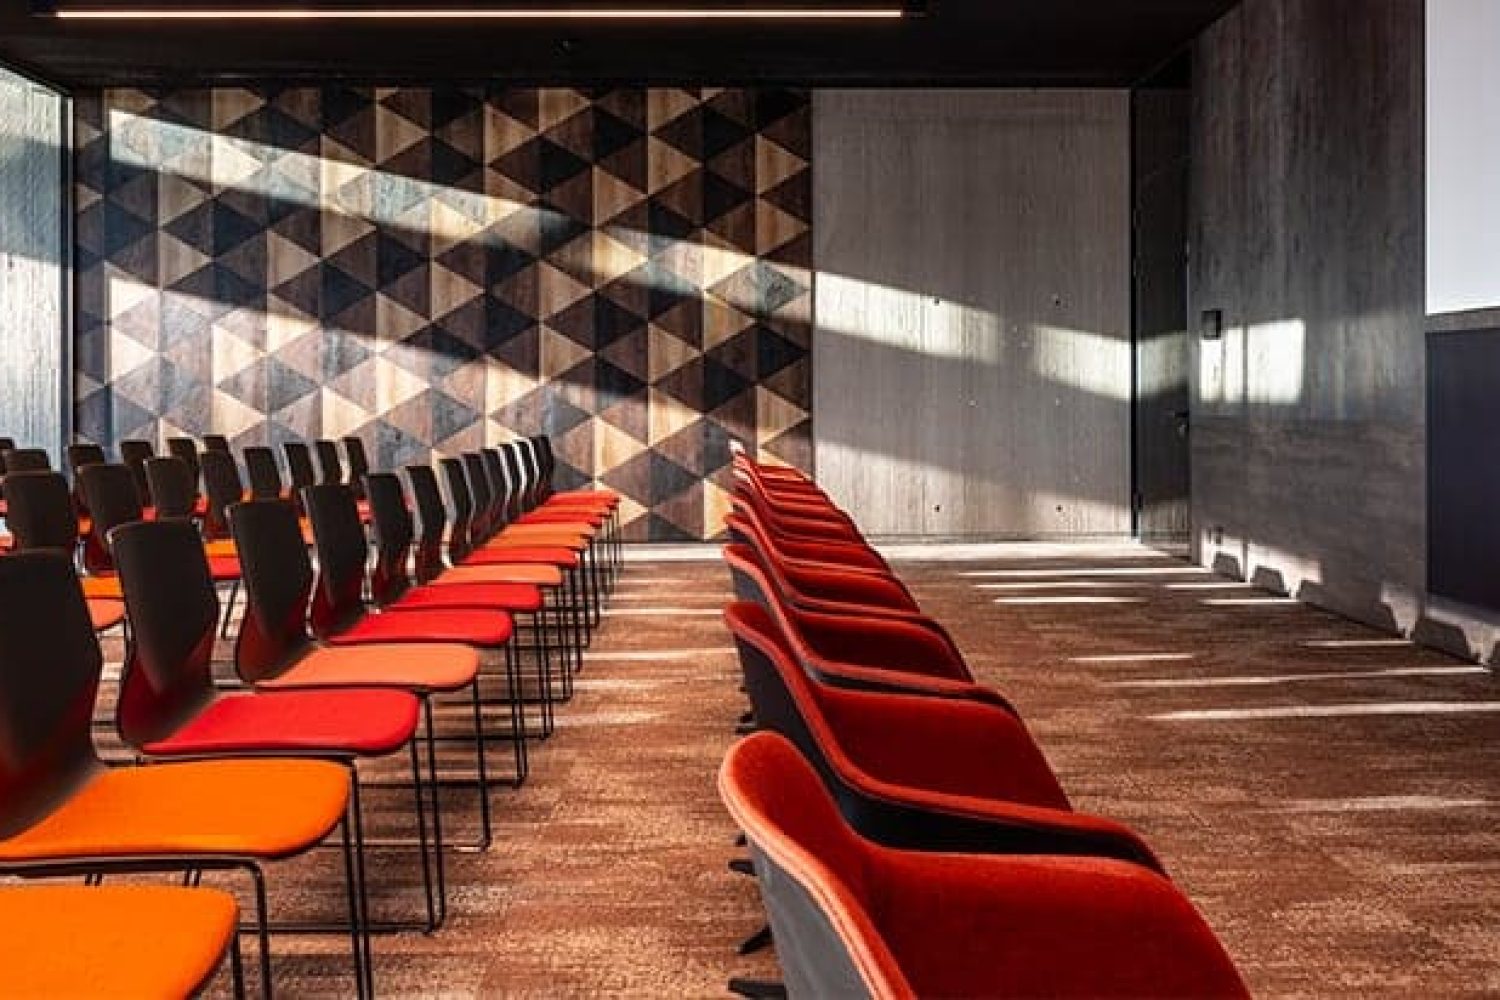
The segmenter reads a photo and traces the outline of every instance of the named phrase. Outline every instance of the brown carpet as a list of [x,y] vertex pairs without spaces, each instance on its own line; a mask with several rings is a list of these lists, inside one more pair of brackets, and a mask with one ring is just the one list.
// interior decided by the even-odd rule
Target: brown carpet
[[[905,563],[900,568],[928,612],[948,624],[979,676],[1014,698],[1079,807],[1121,818],[1141,829],[1223,938],[1258,996],[1493,996],[1500,987],[1500,697],[1488,672],[1135,548],[1025,546],[973,561]],[[761,922],[754,884],[726,871],[735,831],[718,804],[713,777],[741,704],[732,649],[716,613],[728,595],[726,573],[714,562],[661,562],[630,566],[554,737],[533,748],[533,777],[522,790],[496,790],[497,842],[485,856],[461,855],[450,864],[451,917],[443,932],[377,937],[377,978],[381,996],[722,996],[728,976],[775,974],[771,956],[737,957],[734,945]],[[353,989],[343,939],[284,936],[276,941],[277,981],[283,996],[345,996]],[[272,906],[280,917],[336,914],[341,903],[336,854],[326,853],[272,869]],[[377,909],[386,916],[412,912],[418,903],[416,869],[400,848],[373,849]],[[405,795],[375,792],[371,837],[406,833]],[[477,814],[471,793],[452,788],[444,801],[458,838],[473,832]],[[503,743],[491,751],[498,770],[509,762]],[[395,776],[400,768],[376,767],[371,777]]]

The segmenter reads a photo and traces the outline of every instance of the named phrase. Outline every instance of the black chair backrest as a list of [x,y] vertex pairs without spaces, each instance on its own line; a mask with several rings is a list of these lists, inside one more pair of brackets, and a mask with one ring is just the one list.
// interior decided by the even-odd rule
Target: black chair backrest
[[555,474],[556,462],[550,439],[547,435],[537,435],[527,438],[535,450],[539,473],[538,494],[538,499],[544,499],[552,493]]
[[344,482],[344,471],[337,445],[333,440],[319,439],[314,442],[313,447],[315,451],[320,475],[318,482],[322,484],[340,484]]
[[166,737],[204,708],[215,696],[211,663],[220,606],[201,541],[192,524],[179,519],[122,525],[109,535],[126,603],[130,628],[115,714],[116,728],[124,742],[135,747]]
[[282,499],[283,484],[274,451],[270,447],[260,446],[251,446],[244,449],[244,458],[252,497],[257,500]]
[[366,491],[371,513],[371,525],[375,541],[375,559],[371,574],[371,597],[376,604],[383,606],[399,598],[411,586],[407,566],[414,535],[414,523],[398,476],[393,473],[370,473],[365,477]]
[[107,459],[104,450],[100,445],[93,443],[76,443],[68,446],[67,455],[69,470],[76,475],[77,470],[85,465],[106,463]]
[[203,525],[203,535],[211,541],[229,537],[227,514],[228,507],[244,500],[244,488],[235,459],[230,451],[205,450],[201,460],[203,482],[208,503]]
[[517,492],[517,506],[519,512],[535,508],[541,501],[540,491],[541,479],[536,457],[535,444],[529,439],[523,439],[508,446],[515,457],[512,464],[516,470],[514,486]]
[[66,455],[69,470],[74,482],[74,502],[82,513],[87,513],[87,506],[83,499],[81,489],[78,484],[77,475],[78,469],[86,465],[101,464],[107,461],[103,448],[95,443],[75,443],[67,447]]
[[22,552],[0,558],[0,751],[0,838],[8,838],[37,823],[99,771],[100,766],[91,738],[91,722],[103,661],[77,575],[68,557],[51,552]]
[[365,614],[363,596],[368,546],[354,495],[348,487],[340,484],[323,484],[304,489],[304,505],[312,526],[317,557],[317,578],[310,613],[310,622],[315,635],[326,636],[345,627]]
[[230,451],[230,446],[226,436],[218,434],[206,434],[202,436],[203,450],[206,452],[226,452]]
[[473,511],[470,531],[472,540],[476,543],[489,537],[497,526],[497,499],[492,489],[481,456],[469,451],[461,456],[473,506]]
[[48,471],[52,468],[50,456],[45,449],[37,448],[10,449],[0,455],[0,462],[5,472]]
[[295,509],[288,501],[269,499],[235,504],[228,511],[246,595],[246,609],[235,646],[235,667],[240,678],[251,683],[276,676],[306,653],[313,646],[306,625],[309,598],[313,587],[313,571]]
[[6,520],[16,551],[46,549],[71,555],[78,544],[78,523],[69,486],[61,473],[49,471],[7,473],[4,479],[4,490],[8,506]]
[[143,511],[130,469],[118,464],[85,466],[79,470],[79,476],[91,515],[92,525],[84,545],[84,565],[90,573],[114,573],[113,559],[108,545],[108,533],[116,527],[142,519]]
[[119,442],[119,450],[122,462],[130,471],[137,488],[139,501],[144,506],[151,506],[152,500],[145,470],[145,461],[156,454],[153,445],[148,441],[136,439],[127,439]]
[[192,438],[184,437],[172,437],[165,440],[168,454],[181,460],[186,464],[190,473],[193,492],[195,499],[199,491],[200,464],[199,451],[196,443]]
[[13,438],[6,436],[0,436],[0,455],[7,451],[14,450],[17,444]]
[[302,442],[288,441],[283,444],[283,449],[286,460],[289,481],[293,495],[297,497],[303,489],[317,484],[317,477],[308,445]]
[[495,525],[497,530],[515,517],[513,509],[516,500],[504,468],[504,462],[498,449],[487,447],[482,449],[479,454],[492,492],[495,498]]
[[347,460],[350,484],[360,483],[371,470],[362,438],[351,436],[345,436],[342,440]]
[[183,459],[173,456],[152,458],[146,461],[147,478],[154,501],[156,516],[160,518],[190,518],[193,514],[196,502],[196,478],[193,471]]
[[444,534],[447,526],[447,517],[436,474],[430,465],[413,465],[406,468],[407,477],[412,491],[413,502],[416,510],[418,530],[413,563],[416,581],[426,583],[442,573],[445,568],[442,551]]
[[535,506],[536,499],[525,491],[526,476],[524,472],[521,454],[521,446],[518,442],[501,450],[501,458],[504,468],[508,485],[512,493],[512,503],[507,513],[510,518],[516,517]]
[[472,552],[474,543],[471,536],[474,505],[467,481],[467,474],[463,460],[455,458],[444,458],[440,460],[452,512],[449,529],[448,554],[449,561],[455,565],[459,564]]

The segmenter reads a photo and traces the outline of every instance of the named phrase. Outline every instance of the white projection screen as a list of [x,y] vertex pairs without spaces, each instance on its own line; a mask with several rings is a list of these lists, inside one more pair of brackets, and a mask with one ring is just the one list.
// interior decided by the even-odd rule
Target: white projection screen
[[1500,0],[1427,0],[1426,144],[1427,238],[1426,306],[1429,315],[1500,308]]

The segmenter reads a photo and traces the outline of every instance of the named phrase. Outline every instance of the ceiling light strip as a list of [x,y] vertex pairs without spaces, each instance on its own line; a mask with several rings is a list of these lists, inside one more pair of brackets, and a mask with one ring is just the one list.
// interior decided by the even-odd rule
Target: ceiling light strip
[[895,20],[906,16],[909,10],[899,7],[875,7],[867,8],[758,8],[724,9],[680,8],[591,9],[381,8],[359,9],[318,8],[310,9],[284,8],[245,9],[59,8],[52,13],[58,20],[111,21],[137,20],[168,21],[252,20],[261,21],[357,20],[499,20],[522,21],[562,20],[683,21],[775,20]]

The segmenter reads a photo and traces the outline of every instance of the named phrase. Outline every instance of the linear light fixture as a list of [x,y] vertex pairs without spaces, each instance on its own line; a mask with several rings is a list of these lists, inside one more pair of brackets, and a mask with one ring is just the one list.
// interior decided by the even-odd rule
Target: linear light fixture
[[294,6],[256,5],[203,7],[190,5],[150,7],[103,4],[73,6],[64,2],[36,0],[32,12],[67,21],[380,21],[388,20],[441,21],[494,20],[517,21],[732,21],[759,20],[820,21],[863,21],[894,20],[923,13],[924,3],[905,2],[864,6],[817,5],[711,6],[565,6],[483,5],[428,8],[418,7],[334,5]]

